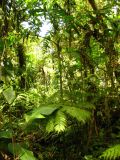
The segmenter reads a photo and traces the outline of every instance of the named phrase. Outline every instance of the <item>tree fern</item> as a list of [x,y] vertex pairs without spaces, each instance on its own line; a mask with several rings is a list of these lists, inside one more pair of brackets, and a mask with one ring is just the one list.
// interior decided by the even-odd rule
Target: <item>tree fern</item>
[[60,132],[64,131],[66,127],[67,123],[67,119],[68,115],[72,117],[77,119],[78,121],[83,123],[87,122],[88,118],[89,120],[91,116],[91,112],[87,110],[79,108],[78,106],[67,106],[63,104],[50,104],[52,105],[48,105],[42,106],[33,110],[30,114],[26,114],[24,118],[25,118],[26,122],[26,124],[30,124],[28,123],[31,122],[36,119],[42,119],[46,118],[46,125],[45,127],[47,132],[51,132],[55,131],[59,133]]
[[109,148],[110,149],[105,150],[101,156],[99,157],[102,158],[106,160],[114,160],[120,158],[120,144],[118,144],[114,146]]
[[50,132],[55,131],[60,132],[65,130],[67,123],[67,115],[71,116],[71,117],[75,118],[80,122],[85,123],[89,118],[90,120],[91,113],[89,111],[82,109],[81,109],[77,107],[66,106],[62,105],[56,113],[55,115],[51,115],[51,116],[47,123],[46,127],[46,131]]

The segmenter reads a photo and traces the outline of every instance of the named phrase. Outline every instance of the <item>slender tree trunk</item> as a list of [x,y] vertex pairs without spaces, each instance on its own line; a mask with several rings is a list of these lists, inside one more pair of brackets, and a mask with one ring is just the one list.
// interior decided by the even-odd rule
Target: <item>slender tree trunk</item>
[[25,76],[26,64],[26,60],[24,51],[24,47],[23,44],[18,44],[17,49],[18,54],[19,68],[20,82],[20,88],[22,89],[26,89],[26,81]]
[[59,75],[60,89],[59,87],[60,91],[60,101],[64,100],[63,99],[63,86],[62,73],[62,61],[61,52],[61,48],[58,40],[57,45],[57,49],[58,59],[58,63]]

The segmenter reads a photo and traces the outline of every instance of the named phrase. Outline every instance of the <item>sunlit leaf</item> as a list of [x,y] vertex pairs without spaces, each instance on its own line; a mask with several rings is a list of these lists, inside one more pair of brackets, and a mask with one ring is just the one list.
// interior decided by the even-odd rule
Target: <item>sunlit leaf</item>
[[119,159],[120,157],[120,144],[118,144],[116,145],[111,147],[104,151],[102,155],[100,157],[101,159],[108,160],[112,160]]
[[0,138],[12,138],[12,131],[10,130],[6,130],[8,131],[1,131],[0,134]]
[[45,118],[45,115],[49,115],[53,113],[58,107],[55,105],[48,105],[46,106],[42,106],[38,108],[33,110],[31,113],[25,114],[25,120],[27,123],[35,119],[40,119]]
[[55,123],[54,117],[51,117],[48,121],[46,125],[46,131],[49,132],[49,133],[54,131],[54,121]]
[[36,108],[36,112],[38,112],[44,115],[49,115],[53,113],[57,108],[58,110],[58,106],[54,104],[50,104],[52,105],[48,105],[40,107],[37,109]]
[[19,157],[20,160],[37,160],[34,156],[32,151],[30,151],[20,146],[22,145],[18,144],[14,144],[10,143],[9,145],[8,143],[8,148],[11,153]]
[[91,113],[90,112],[83,109],[77,108],[78,107],[65,106],[63,109],[63,111],[70,115],[71,117],[75,118],[79,121],[85,123],[89,118],[90,120]]
[[61,111],[60,110],[56,113],[55,122],[55,131],[60,132],[65,130],[66,126],[66,120],[67,122],[65,114]]
[[28,122],[32,121],[33,120],[39,118],[37,119],[46,118],[38,112],[34,112],[30,115],[25,114],[25,121]]
[[15,100],[16,96],[15,92],[12,87],[10,87],[6,89],[3,91],[3,94],[8,103],[10,104]]
[[65,113],[64,113],[60,110],[56,112],[56,114],[49,119],[48,120],[46,127],[46,131],[49,132],[51,132],[55,131],[59,133],[60,132],[64,131],[66,126],[67,121]]
[[34,156],[32,151],[30,151],[26,149],[22,148],[22,150],[20,154],[19,153],[20,160],[37,160]]

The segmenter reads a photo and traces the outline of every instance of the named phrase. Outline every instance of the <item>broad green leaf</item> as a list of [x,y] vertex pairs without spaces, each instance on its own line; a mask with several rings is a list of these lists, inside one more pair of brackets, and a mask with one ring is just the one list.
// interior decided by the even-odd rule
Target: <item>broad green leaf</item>
[[26,149],[22,148],[22,150],[20,154],[19,153],[20,160],[37,160],[34,156],[32,151],[30,151]]
[[12,138],[12,131],[10,130],[6,131],[1,131],[0,134],[0,138]]
[[38,112],[34,112],[30,115],[25,114],[25,121],[28,122],[32,121],[33,120],[39,118],[37,119],[46,118]]
[[21,154],[22,150],[20,144],[16,143],[16,144],[9,143],[8,145],[8,149],[12,154],[17,155],[17,156]]
[[9,145],[8,143],[8,148],[11,153],[19,157],[20,160],[37,160],[34,156],[32,151],[30,151],[20,146],[22,145],[18,144],[14,144],[10,143]]
[[14,100],[16,97],[15,91],[14,91],[12,87],[10,87],[6,89],[3,91],[3,94],[9,104],[11,104]]
[[25,115],[25,120],[27,123],[30,122],[35,119],[40,118],[38,119],[45,118],[44,114],[45,115],[49,115],[53,113],[58,107],[57,107],[54,105],[46,105],[48,106],[43,106],[33,110],[31,113]]
[[36,112],[38,112],[44,115],[48,115],[52,114],[55,110],[57,110],[59,106],[58,106],[54,104],[50,105],[44,106],[38,108],[37,110],[36,108]]

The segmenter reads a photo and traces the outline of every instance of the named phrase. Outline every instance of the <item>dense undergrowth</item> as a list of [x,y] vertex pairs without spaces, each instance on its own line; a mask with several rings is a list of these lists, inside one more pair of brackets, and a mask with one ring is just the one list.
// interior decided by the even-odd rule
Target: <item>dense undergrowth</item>
[[[120,18],[119,1],[109,0],[88,0],[84,1],[72,0],[58,0],[54,1],[40,0],[5,0],[0,2],[0,160],[91,160],[115,160],[120,159],[120,56],[120,24],[119,22]],[[46,28],[46,22],[48,29],[45,35],[41,37],[41,27]]]

